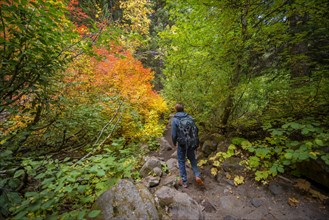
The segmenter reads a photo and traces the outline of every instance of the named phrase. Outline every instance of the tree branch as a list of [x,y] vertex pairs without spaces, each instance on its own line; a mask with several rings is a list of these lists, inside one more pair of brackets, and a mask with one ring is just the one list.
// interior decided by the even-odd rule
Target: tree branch
[[[75,163],[72,165],[74,166],[79,162],[92,155],[97,149],[96,145],[104,131],[107,126],[112,123],[112,122],[116,117],[117,116],[122,105],[122,103],[121,101],[115,113],[111,119],[110,122],[105,125],[102,129],[99,136],[98,137],[96,141],[92,146],[95,148],[93,149],[80,159]],[[120,116],[117,120],[114,126],[111,131],[108,135],[98,146],[99,147],[101,147],[105,142],[109,138],[110,138],[115,129],[116,126],[120,120],[122,116],[122,111],[120,115]]]

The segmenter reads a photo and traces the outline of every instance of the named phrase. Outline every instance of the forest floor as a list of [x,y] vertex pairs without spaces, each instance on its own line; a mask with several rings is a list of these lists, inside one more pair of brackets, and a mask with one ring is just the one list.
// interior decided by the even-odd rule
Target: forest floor
[[[313,197],[310,193],[295,187],[297,178],[289,177],[277,177],[268,184],[264,185],[256,182],[252,176],[246,177],[244,184],[235,186],[233,182],[225,177],[215,179],[210,173],[210,167],[204,167],[201,171],[205,186],[201,187],[195,183],[192,171],[187,162],[188,184],[188,188],[179,187],[178,190],[187,194],[199,203],[204,208],[205,220],[220,219],[230,220],[241,219],[288,219],[286,220],[295,219],[301,220],[316,219],[329,219],[329,206],[328,198],[322,201],[318,198],[314,198],[314,191],[325,197],[329,197],[328,189],[318,188],[311,184],[313,192]],[[166,161],[169,159],[176,149],[162,152],[156,155]],[[159,187],[167,183],[166,179],[173,179],[172,175],[179,175],[175,173],[162,178]],[[170,131],[166,131],[165,137],[170,143],[169,136]]]

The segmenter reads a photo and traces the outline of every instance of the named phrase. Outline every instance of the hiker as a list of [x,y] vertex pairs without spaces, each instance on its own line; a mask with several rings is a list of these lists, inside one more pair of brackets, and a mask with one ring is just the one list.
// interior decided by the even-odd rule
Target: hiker
[[187,181],[187,176],[185,164],[186,156],[190,161],[195,178],[195,180],[199,185],[203,185],[203,182],[200,176],[199,170],[197,166],[197,161],[195,155],[195,150],[199,144],[198,133],[198,129],[194,122],[193,118],[191,116],[184,112],[184,106],[178,102],[175,106],[176,113],[172,121],[172,141],[175,147],[177,143],[177,154],[180,174],[180,178],[178,184],[183,186],[184,188],[188,188]]

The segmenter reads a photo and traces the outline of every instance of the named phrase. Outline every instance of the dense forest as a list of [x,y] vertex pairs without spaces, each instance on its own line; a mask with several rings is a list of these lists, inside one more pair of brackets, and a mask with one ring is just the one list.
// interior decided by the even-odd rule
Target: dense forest
[[[97,197],[121,178],[140,179],[138,171],[145,154],[158,148],[158,139],[162,135],[175,102],[184,103],[186,111],[194,117],[199,127],[201,139],[212,134],[219,134],[229,142],[228,152],[213,152],[212,157],[199,162],[212,164],[211,173],[215,176],[223,158],[239,155],[257,182],[266,184],[269,179],[279,174],[301,175],[303,171],[301,164],[315,162],[324,167],[329,167],[329,59],[329,3],[324,0],[201,0],[36,0],[5,0],[0,2],[0,29],[1,70],[0,91],[0,218],[21,219],[81,219],[97,216],[100,211],[90,209]],[[329,187],[329,178],[323,184]]]

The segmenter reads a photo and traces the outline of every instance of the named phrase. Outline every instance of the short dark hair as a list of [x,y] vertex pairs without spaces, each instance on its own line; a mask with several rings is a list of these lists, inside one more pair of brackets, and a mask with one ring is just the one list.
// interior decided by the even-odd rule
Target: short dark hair
[[184,111],[184,107],[183,104],[179,103],[178,102],[175,106],[176,113],[177,112],[183,112]]

